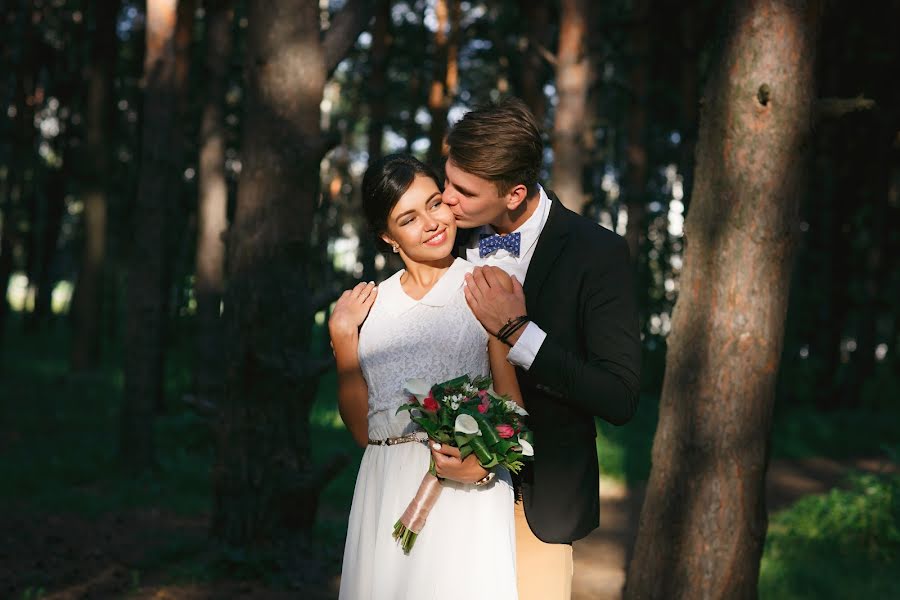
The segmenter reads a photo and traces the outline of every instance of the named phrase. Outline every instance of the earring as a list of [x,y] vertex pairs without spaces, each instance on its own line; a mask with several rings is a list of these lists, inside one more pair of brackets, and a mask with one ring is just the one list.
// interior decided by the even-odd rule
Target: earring
[[399,253],[399,246],[395,244],[392,247],[394,253]]

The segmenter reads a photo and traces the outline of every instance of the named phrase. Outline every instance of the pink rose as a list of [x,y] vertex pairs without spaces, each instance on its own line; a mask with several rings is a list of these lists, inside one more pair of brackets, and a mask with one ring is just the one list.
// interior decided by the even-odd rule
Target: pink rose
[[483,401],[487,400],[488,392],[485,390],[479,390],[477,394],[479,398]]
[[512,437],[515,433],[514,429],[510,425],[504,424],[500,424],[495,427],[500,437],[506,439]]
[[486,404],[479,404],[477,407],[478,412],[483,414],[487,411],[488,407]]
[[437,411],[439,406],[436,400],[430,392],[429,392],[428,396],[425,397],[422,403],[424,409],[432,412]]

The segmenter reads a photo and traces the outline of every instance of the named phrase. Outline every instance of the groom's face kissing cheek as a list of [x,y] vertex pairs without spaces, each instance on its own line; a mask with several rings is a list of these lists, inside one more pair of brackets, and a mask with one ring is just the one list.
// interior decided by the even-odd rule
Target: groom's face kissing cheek
[[447,160],[445,167],[446,179],[443,200],[450,208],[459,227],[472,228],[493,223],[507,210],[506,198],[499,195],[495,184],[489,180],[465,171],[460,168],[451,160]]
[[457,225],[453,214],[443,201],[438,186],[429,176],[417,176],[409,188],[400,198],[389,214],[386,233],[383,238],[389,244],[398,246],[402,254],[418,262],[438,260],[450,255],[454,243]]

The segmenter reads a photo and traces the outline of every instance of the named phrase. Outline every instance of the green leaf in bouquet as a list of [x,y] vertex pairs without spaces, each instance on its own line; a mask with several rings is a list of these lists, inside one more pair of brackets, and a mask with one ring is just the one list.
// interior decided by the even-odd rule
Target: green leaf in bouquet
[[493,453],[489,450],[482,437],[476,436],[470,440],[469,445],[481,464],[483,465],[494,459]]
[[404,403],[397,408],[395,414],[398,414],[403,411],[409,411],[422,408],[416,403]]
[[440,425],[448,428],[452,431],[454,427],[455,418],[451,410],[446,409],[439,412],[439,417]]
[[439,384],[438,385],[443,388],[459,387],[466,383],[470,383],[470,379],[468,375],[463,375]]
[[474,416],[479,425],[479,427],[482,433],[482,437],[488,447],[494,447],[501,439],[494,427],[484,416],[479,414]]
[[463,460],[474,452],[472,448],[468,443],[467,445],[461,446],[458,447],[460,452],[460,458]]
[[521,469],[524,465],[521,461],[515,460],[517,461],[511,461],[507,460],[502,463],[511,473],[517,474]]
[[478,377],[474,379],[471,383],[474,387],[481,389],[486,389],[490,387],[492,383],[492,378],[489,376],[485,376],[483,377]]
[[455,431],[454,436],[457,448],[462,448],[467,445],[474,436],[469,434],[463,434]]
[[434,437],[440,429],[440,425],[434,421],[428,419],[420,420],[416,419],[415,421],[428,433],[430,437]]
[[534,436],[532,430],[523,430],[518,436],[526,441],[530,444],[534,445]]
[[515,451],[510,451],[512,452],[508,452],[504,458],[504,462],[507,463],[519,462],[523,459],[523,455],[519,452]]
[[509,450],[517,446],[517,442],[506,439],[500,439],[500,441],[491,447],[493,452],[500,456],[506,455]]
[[489,469],[500,464],[497,458],[494,454],[491,459],[488,463],[481,463],[481,466],[486,469]]

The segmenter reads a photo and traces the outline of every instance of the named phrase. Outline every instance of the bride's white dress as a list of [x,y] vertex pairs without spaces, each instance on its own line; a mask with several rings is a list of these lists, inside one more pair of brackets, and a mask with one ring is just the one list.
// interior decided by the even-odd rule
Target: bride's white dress
[[[341,600],[394,600],[467,599],[516,600],[513,493],[508,472],[500,468],[493,483],[480,487],[444,482],[444,488],[411,552],[406,556],[392,536],[393,526],[415,494],[429,466],[430,454],[425,444],[415,442],[386,446],[367,446],[362,460],[354,492],[343,561],[340,595]],[[377,298],[360,332],[359,354],[362,371],[368,384],[368,437],[378,440],[417,431],[407,412],[395,415],[396,408],[409,399],[403,388],[407,379],[418,377],[432,384],[463,375],[488,375],[487,335],[467,306],[463,293],[464,274],[474,266],[459,258],[421,300],[412,300],[400,286],[400,271],[379,285]]]

